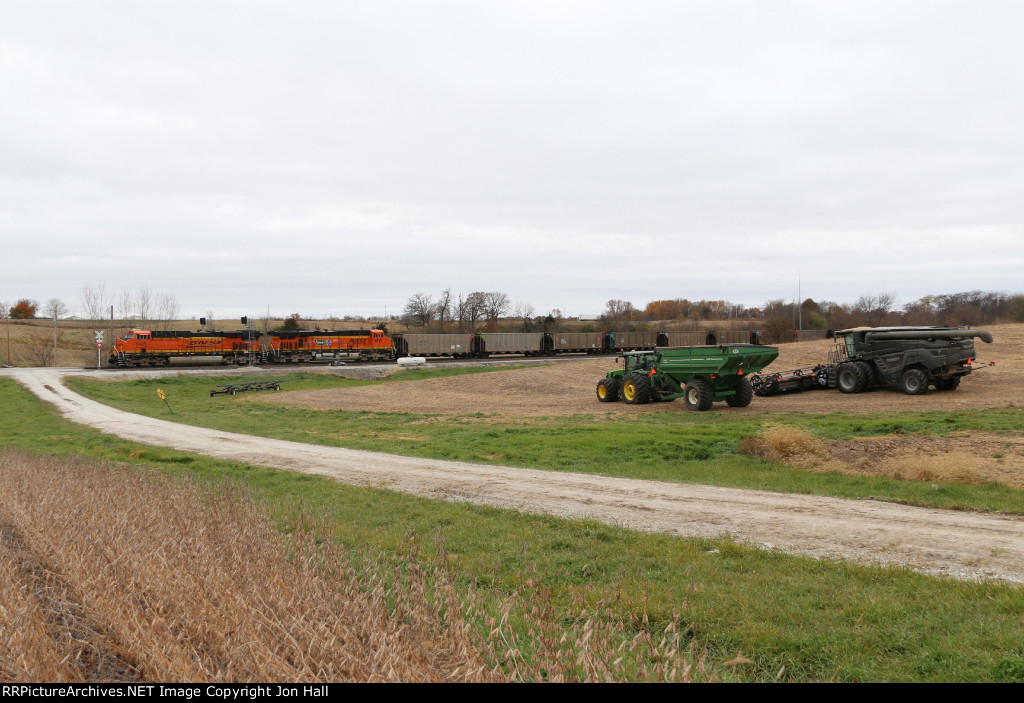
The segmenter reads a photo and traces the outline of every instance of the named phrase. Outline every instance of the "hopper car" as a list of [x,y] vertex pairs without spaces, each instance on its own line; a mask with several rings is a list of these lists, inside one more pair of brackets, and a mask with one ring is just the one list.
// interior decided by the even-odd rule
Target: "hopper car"
[[165,331],[133,329],[116,340],[109,356],[109,365],[113,367],[169,365],[172,360],[209,359],[219,358],[222,363],[301,363],[344,360],[385,361],[404,357],[485,358],[498,355],[550,356],[565,354],[605,355],[633,351],[652,351],[658,347],[716,343],[715,338],[729,336],[729,343],[753,334],[749,332],[721,333],[703,331],[671,332],[630,331],[622,332],[434,333],[388,334],[382,329],[354,330],[317,330],[275,331],[263,334],[255,330],[224,331]]

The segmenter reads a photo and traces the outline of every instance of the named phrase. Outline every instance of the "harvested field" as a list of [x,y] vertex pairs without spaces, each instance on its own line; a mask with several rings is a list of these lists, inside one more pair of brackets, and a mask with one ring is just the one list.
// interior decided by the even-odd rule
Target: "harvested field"
[[[613,358],[569,360],[533,368],[417,381],[387,383],[369,387],[280,393],[251,400],[326,410],[354,410],[451,415],[483,414],[504,417],[595,415],[614,419],[641,413],[688,412],[681,402],[656,403],[640,406],[598,402],[594,393],[597,381],[616,366]],[[824,443],[818,442],[815,451],[770,459],[812,470],[888,476],[899,479],[972,483],[993,482],[1024,489],[1024,431],[1012,434],[962,433],[942,438],[893,436]],[[978,368],[953,392],[929,391],[925,396],[908,396],[894,389],[877,389],[868,393],[848,395],[835,390],[816,390],[755,399],[748,408],[732,408],[717,402],[708,417],[715,414],[864,413],[997,408],[1019,406],[1024,385],[1024,325],[989,326],[995,340],[992,344],[977,343],[979,362],[996,361],[995,367]],[[808,366],[827,360],[832,340],[779,345],[780,355],[769,369],[789,369]]]
[[[616,415],[655,412],[688,412],[680,402],[630,406],[623,403],[598,403],[594,392],[597,381],[607,372],[617,367],[613,358],[567,360],[540,367],[418,381],[386,383],[371,387],[281,393],[252,400],[327,410],[355,410],[453,415],[491,414],[506,416]],[[991,344],[977,343],[979,362],[996,361],[996,367],[981,369],[967,377],[956,392],[931,391],[923,396],[908,396],[896,390],[880,389],[864,394],[845,395],[836,390],[822,390],[764,398],[756,398],[748,408],[731,408],[720,402],[712,412],[745,413],[863,413],[1012,407],[1021,403],[1021,391],[1024,387],[1024,324],[991,326],[995,341]],[[780,357],[768,368],[783,370],[812,365],[826,361],[832,345],[831,339],[780,345]]]

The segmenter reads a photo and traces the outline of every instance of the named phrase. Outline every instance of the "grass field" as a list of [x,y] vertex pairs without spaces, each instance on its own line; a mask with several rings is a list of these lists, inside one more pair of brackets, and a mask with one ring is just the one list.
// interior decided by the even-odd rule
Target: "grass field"
[[[425,457],[554,470],[855,498],[871,498],[924,506],[1024,513],[1024,491],[991,483],[971,484],[937,481],[903,481],[877,476],[852,476],[833,471],[815,472],[760,460],[739,451],[745,442],[769,426],[796,427],[824,440],[885,435],[940,436],[963,431],[1008,432],[1024,426],[1024,408],[864,415],[731,415],[727,413],[664,413],[608,418],[590,415],[542,418],[516,418],[476,415],[463,416],[321,410],[251,402],[253,395],[210,398],[211,379],[182,376],[117,383],[71,378],[67,384],[84,395],[131,412],[172,420],[169,410],[155,393],[158,387],[165,391],[177,422],[289,440]],[[318,374],[283,375],[287,391],[371,384]],[[394,374],[383,383],[431,377],[435,374],[480,373],[481,369],[454,369],[431,372],[419,370]],[[232,381],[220,376],[217,384]]]
[[[549,603],[543,620],[568,625],[581,619],[579,604],[596,607],[616,632],[661,631],[679,615],[687,643],[695,642],[719,679],[749,681],[915,681],[923,680],[1024,681],[1024,643],[1018,626],[1024,611],[1024,589],[997,584],[976,584],[935,579],[911,572],[808,559],[747,548],[728,539],[701,540],[635,533],[596,523],[569,521],[339,485],[322,478],[222,462],[160,448],[139,446],[73,425],[11,382],[0,382],[0,402],[7,411],[0,432],[3,445],[60,455],[82,455],[127,462],[143,471],[158,470],[205,480],[227,478],[244,482],[265,502],[281,533],[291,534],[307,514],[323,519],[323,537],[350,548],[381,552],[396,564],[405,563],[409,536],[419,539],[427,557],[442,553],[460,594],[473,585],[489,612],[501,612],[503,603]],[[373,449],[385,439],[372,433],[412,433],[429,438],[401,444],[402,451],[475,458],[491,452],[515,454],[504,463],[556,464],[566,446],[578,453],[559,469],[585,467],[584,446],[623,430],[655,436],[667,421],[653,416],[608,426],[578,417],[560,421],[574,429],[562,432],[551,418],[527,424],[480,418],[449,419],[334,412],[326,421],[313,411],[280,410],[208,395],[209,379],[191,386],[188,378],[126,384],[75,384],[77,388],[110,397],[113,403],[159,416],[167,412],[154,391],[163,387],[180,421],[252,429],[265,421],[293,439],[343,433],[326,441]],[[682,415],[670,429],[692,436],[693,444],[677,439],[641,460],[640,475],[656,475],[679,448],[696,447],[697,454],[677,464],[687,481],[741,470],[747,477],[739,482],[818,492],[831,482],[737,454],[738,443],[758,428],[745,420],[711,424],[699,416]],[[823,435],[844,436],[899,425],[903,432],[948,432],[949,418],[908,416],[786,419]],[[980,508],[1020,505],[1019,492],[985,494],[986,486],[968,486],[956,501]],[[1013,413],[991,412],[961,420],[993,431],[1013,425]],[[536,432],[542,449],[515,448],[516,429]],[[637,457],[625,452],[601,472],[618,472]],[[533,650],[528,626],[516,624],[525,657]],[[852,482],[841,490],[855,494],[880,488]],[[321,379],[294,378],[288,387],[329,382]],[[592,431],[578,448],[573,440],[582,430]],[[301,429],[302,420],[316,424],[312,434]],[[695,443],[713,428],[718,434]]]

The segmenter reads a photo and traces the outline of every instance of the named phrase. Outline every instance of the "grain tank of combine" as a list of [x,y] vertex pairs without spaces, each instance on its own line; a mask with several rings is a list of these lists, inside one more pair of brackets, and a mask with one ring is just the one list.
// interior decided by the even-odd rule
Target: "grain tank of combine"
[[726,345],[670,347],[659,347],[652,351],[623,353],[623,368],[608,373],[597,385],[597,397],[602,402],[612,402],[620,399],[630,404],[642,404],[654,401],[670,401],[682,397],[688,410],[709,411],[715,401],[724,401],[732,407],[746,407],[752,400],[753,392],[749,377],[771,363],[779,355],[776,347],[748,344]]

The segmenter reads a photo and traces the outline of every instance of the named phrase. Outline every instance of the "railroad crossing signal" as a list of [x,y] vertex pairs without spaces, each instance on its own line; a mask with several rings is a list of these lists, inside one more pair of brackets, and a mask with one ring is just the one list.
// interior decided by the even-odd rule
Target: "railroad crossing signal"
[[97,349],[97,370],[101,367],[100,349],[102,348],[104,331],[100,330],[94,330],[95,345]]

